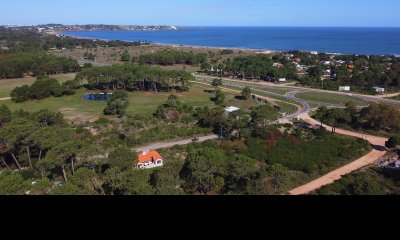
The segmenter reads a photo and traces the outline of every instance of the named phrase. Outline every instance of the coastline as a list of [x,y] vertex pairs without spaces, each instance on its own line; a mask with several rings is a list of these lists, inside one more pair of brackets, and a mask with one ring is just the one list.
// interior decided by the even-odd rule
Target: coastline
[[[151,45],[157,46],[172,47],[176,48],[183,47],[198,49],[207,49],[222,50],[226,49],[240,51],[251,51],[260,54],[271,54],[285,52],[280,50],[264,49],[253,49],[249,48],[229,47],[205,46],[196,45],[180,44],[175,44],[161,43],[151,42],[150,41]],[[58,32],[54,35],[56,35],[60,37],[70,37],[76,39],[82,39],[98,41],[103,41],[108,42],[114,40],[97,38],[87,37],[78,36],[65,34],[66,33],[68,33],[68,31],[66,32]],[[118,41],[129,42],[133,42],[135,41],[124,40],[120,40]]]
[[[353,53],[344,53],[328,51],[318,51],[307,49],[308,50],[300,49],[292,49],[284,50],[270,49],[256,48],[234,47],[207,46],[201,45],[180,44],[172,43],[164,43],[148,41],[151,45],[156,46],[173,47],[175,48],[184,47],[196,49],[207,49],[222,50],[227,49],[237,51],[249,51],[253,52],[257,54],[273,54],[292,51],[308,52],[309,53],[315,52],[327,54],[332,55],[355,55],[378,56],[389,56],[400,57],[400,54],[371,54],[363,53],[365,54]],[[90,37],[77,36],[72,34],[67,34],[70,32],[76,32],[74,31],[67,31],[63,32],[57,32],[53,35],[57,35],[59,37],[69,37],[77,39],[84,39],[98,41],[103,41],[108,42],[114,40],[108,39],[104,39],[100,38]],[[136,41],[128,40],[124,40],[118,39],[118,41],[129,42],[131,43]],[[173,31],[183,31],[188,29],[179,29]],[[198,29],[198,30],[203,30],[207,28]],[[170,31],[168,30],[159,30],[162,31]],[[127,30],[126,30],[126,32],[132,32]],[[134,31],[140,31],[139,29]],[[96,32],[95,30],[91,32]]]

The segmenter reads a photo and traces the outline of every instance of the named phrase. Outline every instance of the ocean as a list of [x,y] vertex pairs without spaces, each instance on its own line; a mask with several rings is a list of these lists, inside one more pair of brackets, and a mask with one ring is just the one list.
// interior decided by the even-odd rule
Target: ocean
[[187,30],[171,31],[95,31],[73,32],[63,32],[64,35],[69,36],[107,40],[142,41],[148,41],[161,44],[185,45],[211,47],[226,48],[234,48],[264,50],[276,50],[280,51],[295,50],[314,51],[331,53],[352,54],[381,55],[400,55],[400,28],[372,28],[328,27],[191,27]]

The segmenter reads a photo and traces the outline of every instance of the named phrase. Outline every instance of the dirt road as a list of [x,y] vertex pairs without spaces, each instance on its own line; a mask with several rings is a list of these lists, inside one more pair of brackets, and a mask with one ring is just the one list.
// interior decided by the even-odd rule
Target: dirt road
[[[384,156],[388,152],[385,150],[383,150],[387,139],[382,137],[372,136],[341,129],[336,129],[336,132],[339,134],[361,138],[368,140],[373,146],[374,144],[374,149],[368,154],[347,165],[329,173],[324,176],[309,183],[305,185],[299,187],[289,192],[292,195],[303,195],[319,189],[324,186],[331,184],[340,179],[344,176],[362,168],[372,164]],[[311,118],[308,114],[304,114],[301,118],[306,122],[313,125],[320,125],[320,123],[314,119]],[[332,131],[331,127],[323,125],[328,131]]]
[[[162,143],[158,143],[146,146],[134,148],[133,150],[140,153],[141,152],[148,150],[156,150],[166,148],[170,148],[177,145],[186,145],[192,143],[192,138],[188,139],[182,140],[168,142]],[[211,140],[216,139],[220,136],[216,135],[209,135],[211,136],[199,137],[198,136],[199,141],[196,142],[204,142],[208,140]]]

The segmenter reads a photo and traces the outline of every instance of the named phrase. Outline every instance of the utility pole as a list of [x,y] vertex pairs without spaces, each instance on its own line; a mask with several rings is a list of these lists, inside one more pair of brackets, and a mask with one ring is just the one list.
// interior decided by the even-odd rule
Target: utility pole
[[321,77],[321,84],[322,82],[321,86],[321,90],[324,90],[323,81],[324,81]]

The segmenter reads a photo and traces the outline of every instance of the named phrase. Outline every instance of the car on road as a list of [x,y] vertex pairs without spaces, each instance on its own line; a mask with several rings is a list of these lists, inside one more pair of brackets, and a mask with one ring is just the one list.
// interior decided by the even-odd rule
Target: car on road
[[197,138],[194,138],[190,141],[195,142],[197,142],[201,139]]

